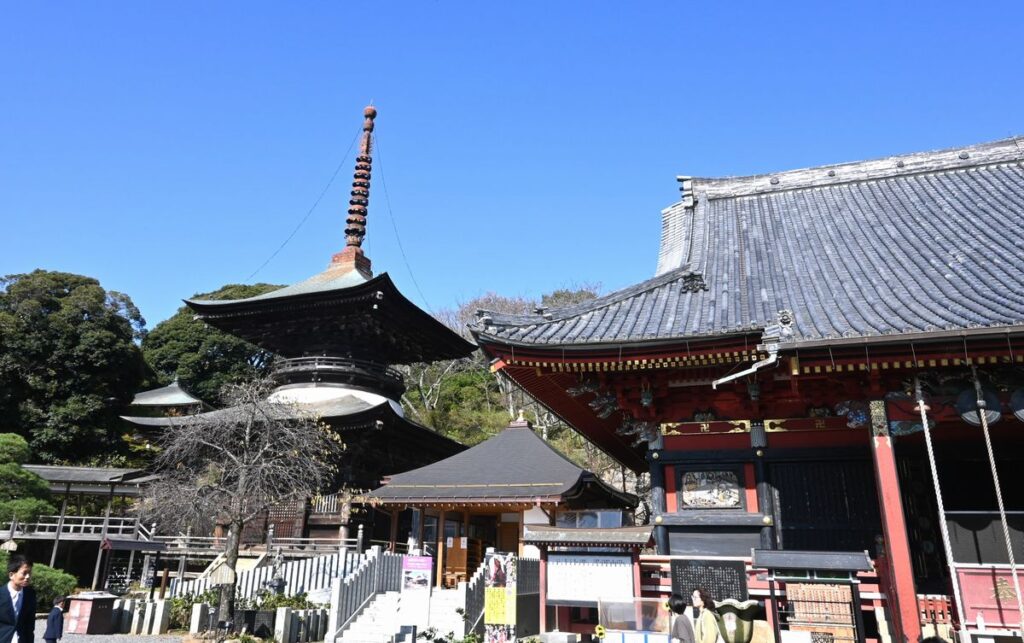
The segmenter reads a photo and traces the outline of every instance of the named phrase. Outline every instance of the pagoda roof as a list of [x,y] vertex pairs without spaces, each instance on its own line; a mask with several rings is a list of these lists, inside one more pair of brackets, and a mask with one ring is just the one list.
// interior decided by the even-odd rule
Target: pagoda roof
[[721,178],[678,177],[683,198],[662,212],[662,234],[656,276],[641,283],[577,305],[518,316],[481,311],[471,329],[480,343],[575,349],[632,344],[668,343],[757,332],[777,322],[780,311],[792,312],[792,335],[782,340],[784,347],[903,341],[944,336],[1024,332],[1024,245],[1017,231],[1024,228],[1024,139],[1015,138],[972,146],[754,176]]
[[638,501],[635,496],[617,490],[603,482],[596,475],[577,466],[536,435],[526,421],[518,421],[487,440],[453,456],[423,467],[392,476],[387,484],[370,493],[368,500],[394,504],[469,503],[563,503],[569,506],[612,508],[636,507]]
[[327,270],[302,282],[271,292],[240,300],[184,300],[198,318],[215,327],[284,357],[297,357],[322,354],[365,359],[380,363],[399,364],[466,357],[476,348],[464,339],[403,296],[386,272],[374,277],[367,277],[357,270],[343,270],[333,262]]
[[[446,454],[464,450],[465,446],[431,429],[404,417],[397,403],[387,399],[375,404],[354,395],[342,395],[338,397],[311,403],[283,403],[271,405],[271,413],[276,413],[282,419],[292,419],[302,417],[315,417],[339,431],[379,428],[382,424],[384,429],[401,437],[406,448],[440,452]],[[174,417],[152,417],[122,416],[123,420],[142,427],[153,428],[172,428],[185,422],[226,420],[240,412],[236,406],[188,416]]]
[[131,406],[156,406],[158,407],[203,405],[202,401],[182,389],[177,378],[170,384],[163,387],[138,393],[131,402]]

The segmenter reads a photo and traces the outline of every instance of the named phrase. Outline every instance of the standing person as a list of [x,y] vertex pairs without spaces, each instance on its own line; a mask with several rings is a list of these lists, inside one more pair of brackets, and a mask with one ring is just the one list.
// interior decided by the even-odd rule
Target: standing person
[[696,588],[692,595],[692,603],[698,612],[695,618],[694,632],[696,643],[717,643],[719,635],[718,620],[714,611],[715,607],[713,597],[705,588]]
[[64,597],[57,597],[53,603],[53,607],[47,618],[46,628],[43,636],[45,643],[55,643],[62,638],[63,628],[63,609]]
[[33,643],[36,605],[36,591],[30,586],[33,563],[25,555],[13,554],[9,556],[8,569],[9,580],[4,591],[0,590],[0,643]]
[[677,594],[672,594],[668,602],[670,610],[675,614],[673,622],[671,626],[670,633],[673,643],[696,643],[695,638],[694,630],[689,617],[685,614],[687,605],[681,595]]

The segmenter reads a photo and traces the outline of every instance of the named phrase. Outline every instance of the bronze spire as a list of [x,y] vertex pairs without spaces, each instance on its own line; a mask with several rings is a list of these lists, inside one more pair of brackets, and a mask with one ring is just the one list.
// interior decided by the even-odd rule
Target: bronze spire
[[345,230],[346,246],[343,251],[333,255],[329,274],[339,269],[342,273],[355,269],[369,279],[372,275],[370,259],[364,255],[361,246],[366,233],[366,215],[367,217],[372,161],[372,134],[377,110],[371,105],[364,108],[364,122],[359,154],[356,160]]
[[372,162],[372,133],[377,112],[373,106],[367,106],[364,110],[364,116],[363,131],[359,156],[357,157],[345,230],[347,246],[361,247],[362,242],[365,235],[367,208],[368,204]]

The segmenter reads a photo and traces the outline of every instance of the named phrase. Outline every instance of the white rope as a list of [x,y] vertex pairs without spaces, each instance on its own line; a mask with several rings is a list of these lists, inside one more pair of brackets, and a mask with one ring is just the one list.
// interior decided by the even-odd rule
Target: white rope
[[1012,547],[1012,542],[1003,501],[996,463],[990,437],[986,410],[987,406],[978,377],[976,368],[973,364],[971,367],[977,399],[978,414],[980,419],[995,487],[996,497],[1000,520],[1005,542],[1020,620],[1018,626],[1018,630],[1024,629],[1024,598],[1021,594],[1021,588]]
[[921,419],[936,500],[939,520],[940,531],[952,584],[957,615],[961,625],[961,641],[969,642],[969,636],[966,631],[967,624],[961,590],[953,559],[948,527],[946,522],[944,505],[928,420],[920,382],[915,375],[915,391]]

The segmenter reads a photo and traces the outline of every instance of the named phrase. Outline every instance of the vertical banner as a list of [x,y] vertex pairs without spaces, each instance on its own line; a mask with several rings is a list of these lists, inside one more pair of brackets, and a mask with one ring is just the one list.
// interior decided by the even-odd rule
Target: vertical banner
[[514,554],[496,553],[489,553],[486,558],[485,595],[484,611],[485,643],[511,643],[515,642],[516,624],[517,560]]
[[399,614],[401,625],[415,625],[419,628],[426,628],[428,624],[431,580],[433,567],[433,558],[428,556],[404,556],[402,564],[401,600]]

